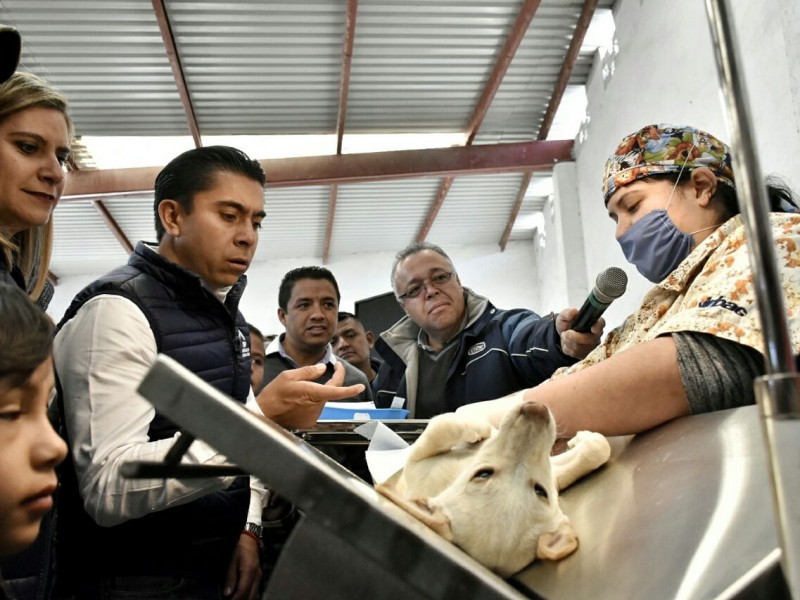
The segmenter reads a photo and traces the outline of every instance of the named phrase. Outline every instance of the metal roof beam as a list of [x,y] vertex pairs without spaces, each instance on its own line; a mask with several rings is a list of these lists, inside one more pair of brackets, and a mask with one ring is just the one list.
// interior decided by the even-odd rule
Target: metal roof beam
[[422,242],[426,239],[442,205],[451,187],[454,180],[454,176],[448,176],[443,179],[438,191],[437,195],[429,210],[416,238],[416,242]]
[[163,0],[152,0],[153,6],[173,75],[179,93],[190,131],[196,147],[202,147],[201,136],[178,51],[175,42],[170,23]]
[[520,184],[520,187],[516,199],[505,228],[501,240],[499,244],[501,251],[505,250],[512,231],[513,227],[521,209],[522,203],[532,177],[532,173],[529,172],[525,174]]
[[339,92],[338,111],[336,128],[337,144],[337,154],[342,154],[342,142],[345,129],[346,116],[348,101],[351,68],[358,0],[347,0],[347,10],[345,22],[345,30],[343,44],[342,61]]
[[[550,170],[556,161],[572,161],[573,140],[558,140],[415,150],[259,160],[267,175],[269,188],[340,184],[428,176],[442,176]],[[140,168],[82,171],[69,173],[62,201],[86,200],[85,196],[94,196],[152,190],[156,176],[163,167],[144,167]]]
[[547,109],[537,137],[538,140],[545,140],[548,134],[554,118],[575,65],[582,45],[599,0],[585,0],[569,47],[561,68]]
[[496,62],[492,72],[472,115],[467,131],[469,136],[466,143],[471,145],[474,139],[518,49],[540,4],[540,0],[526,0],[509,34]]
[[133,253],[133,245],[105,205],[101,200],[93,200],[92,203],[97,211],[101,216],[105,223],[128,254]]
[[[540,141],[546,140],[570,77],[579,56],[579,53],[599,0],[585,0],[565,58],[563,62],[547,108],[536,139]],[[512,230],[521,209],[523,199],[531,180],[531,175],[529,172],[523,180],[512,211],[499,244],[502,252],[506,247]]]
[[[343,42],[342,61],[339,92],[338,113],[336,127],[337,148],[336,154],[341,156],[348,100],[353,47],[358,0],[347,0],[344,37]],[[325,237],[323,244],[323,264],[327,264],[329,256],[335,217],[335,211],[338,191],[336,185],[331,185]]]
[[[471,145],[514,57],[540,4],[540,0],[526,0],[521,9],[500,53],[489,78],[476,105],[467,128],[468,136],[466,143],[467,147]],[[444,179],[441,184],[436,197],[431,205],[421,228],[417,236],[416,241],[420,242],[425,240],[442,205],[453,183],[453,176]]]
[[330,191],[329,200],[326,229],[322,256],[323,264],[327,264],[330,252],[330,248],[333,228],[334,216],[336,208],[338,192],[338,186],[334,184],[330,186]]

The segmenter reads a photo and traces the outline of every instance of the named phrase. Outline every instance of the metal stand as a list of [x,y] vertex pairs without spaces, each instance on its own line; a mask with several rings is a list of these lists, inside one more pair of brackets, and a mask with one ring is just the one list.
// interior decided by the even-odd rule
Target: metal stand
[[767,375],[756,381],[756,394],[764,424],[763,428],[771,472],[776,517],[782,550],[782,564],[793,598],[800,598],[800,505],[797,500],[800,489],[800,425],[800,401],[797,372],[793,357],[783,294],[768,217],[769,207],[758,161],[755,140],[752,130],[744,74],[735,41],[734,24],[730,15],[729,2],[722,0],[707,0],[706,4],[719,75],[731,134],[738,194],[748,242],[748,248],[764,338]]
[[364,596],[392,598],[435,599],[467,598],[476,600],[519,599],[525,597],[507,583],[399,508],[376,493],[373,488],[306,442],[268,420],[259,417],[213,388],[173,360],[161,355],[139,387],[139,392],[154,404],[156,409],[192,435],[207,441],[245,471],[255,476],[297,506],[304,515],[293,531],[270,579],[264,598],[292,598],[336,600]]

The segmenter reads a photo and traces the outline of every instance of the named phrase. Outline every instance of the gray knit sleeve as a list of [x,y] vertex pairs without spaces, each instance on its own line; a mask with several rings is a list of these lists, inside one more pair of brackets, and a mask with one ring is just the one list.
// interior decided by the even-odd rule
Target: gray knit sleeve
[[685,331],[672,334],[676,344],[679,369],[692,414],[716,411],[755,403],[753,380],[764,373],[764,362],[762,354],[747,346],[709,334]]

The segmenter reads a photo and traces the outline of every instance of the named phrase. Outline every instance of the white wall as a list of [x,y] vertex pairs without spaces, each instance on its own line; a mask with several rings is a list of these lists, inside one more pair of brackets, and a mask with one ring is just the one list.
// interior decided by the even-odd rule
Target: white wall
[[[488,297],[497,306],[503,308],[523,307],[539,310],[534,270],[534,254],[532,241],[509,242],[505,252],[501,252],[498,245],[444,248],[454,262],[463,284]],[[241,304],[241,309],[246,318],[266,333],[279,333],[284,330],[277,317],[279,284],[284,274],[296,266],[321,265],[319,258],[299,258],[270,261],[267,265],[254,266],[248,273],[248,285]],[[366,255],[356,255],[343,260],[331,261],[327,266],[337,279],[342,295],[341,310],[353,312],[356,301],[390,291],[389,274],[395,253],[378,253]],[[75,294],[100,274],[89,274],[82,276],[64,277],[58,285],[48,312],[56,320],[60,319]],[[544,313],[561,308],[554,306],[541,308]]]
[[[614,238],[614,228],[602,202],[601,183],[603,164],[623,136],[651,123],[689,124],[713,133],[726,142],[730,139],[722,104],[705,3],[695,0],[619,0],[614,11],[619,52],[613,62],[613,76],[604,81],[600,61],[596,60],[587,90],[589,123],[584,129],[585,139],[576,143],[576,169],[581,218],[583,224],[586,267],[590,282],[608,266],[622,266],[629,274],[628,292],[605,313],[609,325],[617,324],[637,307],[642,296],[651,285],[626,262]],[[800,71],[800,10],[798,0],[775,0],[769,3],[732,2],[740,55],[743,61],[753,124],[757,124],[757,138],[762,174],[783,174],[794,189],[800,190]],[[542,289],[542,303],[547,305],[552,298]],[[559,232],[547,231],[548,243]]]
[[557,311],[568,306],[581,306],[588,292],[582,228],[579,200],[577,194],[575,162],[556,164],[554,171],[554,194],[549,197],[543,207],[543,231],[537,231],[534,243],[537,268],[534,275],[536,279],[538,306],[547,306],[549,310]]

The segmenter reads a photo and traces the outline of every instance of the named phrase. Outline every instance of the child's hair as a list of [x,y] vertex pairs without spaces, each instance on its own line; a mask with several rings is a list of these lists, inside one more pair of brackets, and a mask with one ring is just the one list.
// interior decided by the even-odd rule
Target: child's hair
[[9,284],[0,284],[0,359],[0,380],[5,388],[18,387],[30,377],[34,370],[46,360],[52,351],[54,332],[54,323],[21,289]]

